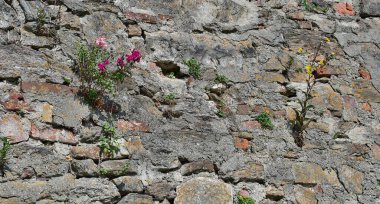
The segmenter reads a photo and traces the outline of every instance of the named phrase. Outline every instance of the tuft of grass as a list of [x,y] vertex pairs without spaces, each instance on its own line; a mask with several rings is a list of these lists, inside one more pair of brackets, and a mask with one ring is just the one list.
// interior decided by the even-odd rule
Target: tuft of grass
[[105,168],[101,167],[99,171],[102,176],[104,176],[108,174],[109,172],[109,170]]
[[255,200],[253,198],[249,197],[244,197],[239,195],[238,197],[237,195],[238,203],[239,204],[255,204]]
[[63,82],[64,80],[63,84],[68,86],[69,85],[71,84],[71,79],[67,78],[68,77],[63,77]]
[[218,116],[222,118],[225,118],[226,117],[226,113],[221,109],[218,109],[217,113],[215,114]]
[[195,78],[195,79],[199,79],[201,77],[200,66],[199,62],[194,58],[190,58],[192,59],[184,60],[184,64],[188,66],[189,70],[189,74]]
[[301,0],[300,2],[307,11],[312,12],[321,13],[325,13],[330,9],[326,6],[322,6],[312,3],[311,3],[307,0]]
[[173,101],[175,98],[175,93],[170,93],[163,96],[164,103],[165,102],[167,103]]
[[129,166],[129,163],[125,163],[123,166],[122,171],[124,173],[128,172],[130,164]]
[[221,83],[228,83],[229,81],[228,77],[227,77],[224,75],[217,75],[217,77],[215,79],[216,82]]
[[260,123],[263,128],[268,129],[273,129],[274,127],[274,125],[273,125],[269,116],[268,114],[269,113],[263,112],[258,116],[257,115],[256,120]]

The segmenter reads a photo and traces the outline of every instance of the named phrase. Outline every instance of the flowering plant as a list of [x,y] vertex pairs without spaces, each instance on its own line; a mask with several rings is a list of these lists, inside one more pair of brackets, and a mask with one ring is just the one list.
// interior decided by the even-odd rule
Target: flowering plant
[[[312,98],[311,93],[316,83],[316,73],[319,69],[323,69],[327,65],[330,60],[334,58],[335,54],[334,52],[328,54],[324,53],[321,53],[321,49],[323,42],[320,42],[315,52],[311,61],[305,65],[305,69],[307,74],[307,80],[306,78],[307,87],[304,93],[304,99],[298,99],[298,103],[299,103],[302,110],[294,109],[296,116],[295,120],[291,121],[292,127],[295,134],[295,141],[298,146],[301,147],[304,145],[304,137],[303,135],[305,130],[313,119],[307,117],[307,111],[314,107],[309,103]],[[303,53],[303,49],[298,47],[297,54],[302,55]],[[326,37],[325,42],[326,44],[330,43],[330,39]]]
[[141,61],[141,53],[137,50],[131,50],[131,53],[120,56],[115,60],[113,60],[113,54],[106,50],[107,44],[105,36],[101,36],[96,39],[95,45],[90,46],[86,46],[82,44],[78,44],[77,49],[78,64],[80,77],[82,94],[85,96],[86,101],[95,106],[101,96],[107,93],[112,94],[116,94],[116,87],[117,83],[122,82],[125,77],[129,75],[130,68],[136,63]]

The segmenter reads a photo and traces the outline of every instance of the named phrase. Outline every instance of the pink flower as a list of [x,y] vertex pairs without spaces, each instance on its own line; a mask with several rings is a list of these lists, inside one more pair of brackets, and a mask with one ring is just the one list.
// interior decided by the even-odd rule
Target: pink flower
[[140,62],[141,58],[141,55],[139,51],[137,50],[135,50],[133,49],[131,54],[130,55],[126,55],[126,58],[127,62],[131,63],[132,62]]
[[96,40],[96,45],[100,47],[107,47],[107,44],[105,40],[106,40],[106,37],[104,36],[99,36]]
[[102,73],[104,73],[106,70],[106,66],[104,64],[100,63],[98,63],[98,70]]
[[125,65],[125,63],[123,59],[122,58],[118,58],[117,61],[117,65],[123,68]]

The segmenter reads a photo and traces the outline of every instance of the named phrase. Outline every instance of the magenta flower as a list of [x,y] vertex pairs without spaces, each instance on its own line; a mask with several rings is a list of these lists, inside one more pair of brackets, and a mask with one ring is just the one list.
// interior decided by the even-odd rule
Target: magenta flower
[[109,63],[108,59],[106,59],[105,58],[104,63],[98,63],[98,70],[102,73],[104,73],[106,71],[106,67]]
[[121,67],[121,68],[125,67],[125,63],[123,59],[122,58],[118,58],[117,61],[117,65]]
[[131,63],[132,62],[140,62],[141,58],[141,55],[139,51],[137,50],[135,50],[133,49],[131,54],[129,56],[127,53],[126,58],[127,62]]
[[104,36],[99,36],[96,40],[96,45],[103,48],[103,47],[107,47],[107,44],[105,40],[106,40],[106,37]]

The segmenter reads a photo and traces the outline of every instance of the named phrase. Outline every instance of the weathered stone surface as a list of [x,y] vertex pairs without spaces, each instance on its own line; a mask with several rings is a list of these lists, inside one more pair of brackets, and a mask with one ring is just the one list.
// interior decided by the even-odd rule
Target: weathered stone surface
[[15,114],[8,114],[1,117],[0,122],[0,133],[10,139],[11,143],[18,143],[29,139],[29,132],[31,127],[30,123],[28,120],[24,119],[19,116]]
[[7,167],[9,171],[18,176],[20,176],[24,173],[24,169],[31,167],[35,172],[37,177],[42,177],[47,178],[62,175],[68,172],[70,167],[69,162],[65,159],[63,155],[60,155],[54,152],[52,148],[41,146],[36,146],[22,143],[16,146],[12,146],[12,151],[11,153],[12,157],[7,160]]
[[297,163],[292,166],[292,171],[295,181],[295,183],[300,184],[306,185],[325,184],[329,184],[335,186],[340,186],[340,183],[338,179],[335,171],[331,170],[322,170],[321,166],[318,165],[313,163],[307,163],[303,162],[305,163]]
[[119,190],[119,192],[123,194],[134,193],[142,193],[144,189],[144,187],[142,182],[138,177],[126,176],[122,176],[124,177],[119,177],[112,180],[112,181],[116,186]]
[[376,144],[373,144],[372,146],[372,150],[373,158],[379,161],[380,161],[380,146]]
[[369,102],[375,102],[379,103],[380,101],[380,95],[379,91],[375,89],[371,83],[367,81],[356,81],[353,83],[353,87],[355,91],[354,96],[360,100],[360,101]]
[[10,5],[3,0],[0,0],[0,29],[9,29],[19,25],[20,22],[18,21],[16,12],[15,11]]
[[60,101],[54,106],[56,107],[53,111],[53,123],[67,127],[76,129],[80,126],[83,119],[89,116],[90,112],[88,106],[85,106],[81,100],[77,99],[67,98],[62,98],[64,99]]
[[364,174],[361,172],[351,167],[344,165],[339,170],[339,177],[345,187],[348,191],[353,193],[357,193],[361,194],[363,192],[363,188],[362,183],[364,178]]
[[380,3],[378,1],[374,0],[365,0],[367,1],[362,1],[361,16],[380,16]]
[[164,200],[165,198],[170,199],[176,198],[175,197],[176,195],[174,190],[176,186],[171,183],[167,182],[157,182],[159,183],[154,183],[148,186],[147,189],[147,194],[151,195],[155,200]]
[[115,177],[117,177],[125,175],[133,175],[137,174],[137,168],[136,163],[130,160],[108,160],[110,161],[105,161],[100,164],[100,168],[105,170],[106,171],[105,175]]
[[242,168],[229,173],[225,176],[223,177],[226,179],[230,179],[235,183],[243,181],[248,182],[263,182],[264,180],[264,166],[260,164],[254,163],[249,163],[242,167]]
[[89,145],[87,146],[76,146],[71,149],[71,153],[72,157],[80,159],[87,158],[94,159],[99,159],[100,153],[100,148],[97,146],[93,145]]
[[297,185],[294,189],[295,198],[298,204],[317,204],[318,202],[316,198],[316,194],[315,193],[312,189],[298,186]]
[[80,204],[81,203],[94,203],[98,202],[105,203],[112,203],[119,199],[120,195],[117,188],[113,183],[106,179],[96,178],[81,178],[75,180],[75,185],[73,189],[70,189],[70,192],[73,192],[73,196],[69,196],[68,201],[70,203]]
[[212,161],[206,160],[200,160],[202,161],[198,161],[189,163],[182,165],[181,169],[180,170],[182,175],[186,176],[188,175],[195,174],[201,172],[214,172],[214,165]]
[[[80,19],[81,26],[86,39],[89,44],[94,44],[97,37],[103,35],[107,38],[107,42],[114,48],[117,53],[124,53],[132,46],[128,42],[128,35],[126,32],[127,29],[120,19],[118,19],[116,15],[111,13],[104,12],[95,12]],[[100,27],[97,25],[105,25]],[[92,28],[97,27],[97,30]]]
[[149,132],[149,128],[148,124],[145,123],[140,121],[127,121],[120,119],[122,120],[118,120],[117,125],[118,129],[119,129],[123,132],[132,131],[136,131]]
[[330,85],[326,84],[317,84],[314,89],[312,93],[313,98],[311,102],[317,109],[322,110],[327,108],[334,111],[338,111],[339,112],[343,110],[343,100],[341,96],[336,92],[334,91]]
[[153,204],[153,198],[151,196],[139,194],[133,193],[131,193],[121,199],[118,203],[119,204]]
[[233,194],[232,187],[228,184],[221,181],[209,178],[198,177],[190,180],[184,183],[177,187],[177,196],[174,202],[176,204],[189,204],[208,203],[229,204],[233,204]]
[[71,168],[72,170],[77,176],[82,177],[96,176],[99,175],[99,171],[98,167],[94,162],[94,161],[90,159],[85,159],[87,160],[75,160],[71,161]]
[[351,139],[353,143],[364,144],[366,144],[370,142],[370,141],[369,137],[370,133],[366,127],[356,127],[350,130],[346,133],[350,139]]
[[36,125],[32,124],[30,137],[41,140],[45,141],[56,142],[60,142],[62,143],[74,145],[78,143],[78,140],[72,132],[64,129],[53,129],[55,128],[48,129],[44,129],[40,130]]
[[149,149],[153,154],[151,159],[159,165],[160,164],[171,163],[179,157],[185,158],[189,161],[197,161],[207,157],[212,161],[218,161],[228,157],[229,154],[234,151],[233,140],[230,135],[216,134],[217,135],[200,133],[189,131],[169,131],[164,134],[156,135],[147,135],[141,138],[145,149]]

